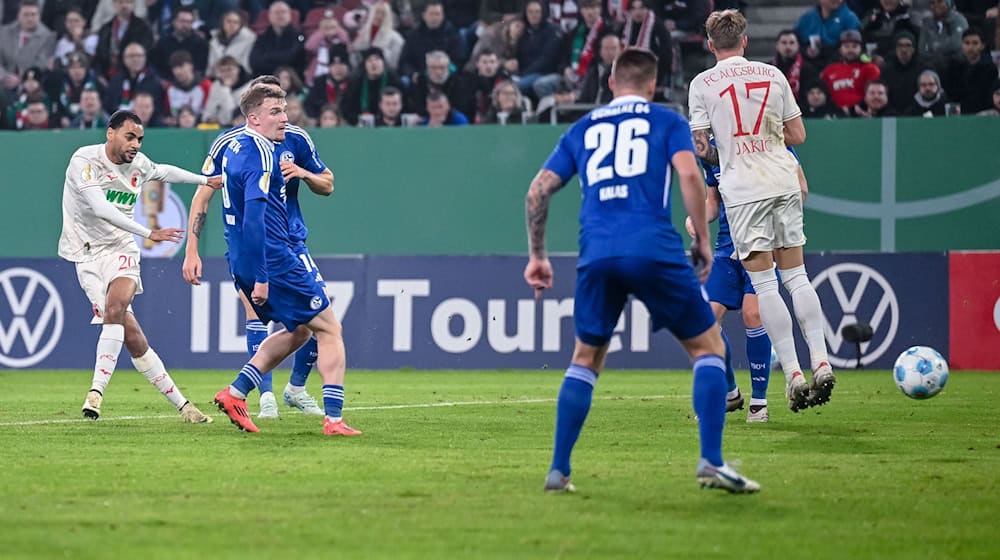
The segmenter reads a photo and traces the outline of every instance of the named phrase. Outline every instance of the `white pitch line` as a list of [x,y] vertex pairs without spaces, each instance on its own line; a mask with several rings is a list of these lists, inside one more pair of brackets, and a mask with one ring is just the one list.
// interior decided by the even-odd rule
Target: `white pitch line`
[[[345,411],[414,409],[426,408],[472,406],[492,406],[496,405],[554,403],[558,399],[552,398],[542,399],[520,399],[489,401],[468,401],[382,405],[347,407]],[[53,419],[7,422],[0,422],[0,427],[26,426],[83,423],[94,422],[93,420],[82,418],[70,419]],[[647,396],[606,396],[594,397],[593,400],[649,400],[672,399],[690,399],[691,395],[651,395]],[[100,422],[164,419],[177,419],[179,415],[133,415],[129,416],[101,417]],[[224,414],[215,414],[209,416],[224,417]],[[292,413],[301,413],[296,410]]]

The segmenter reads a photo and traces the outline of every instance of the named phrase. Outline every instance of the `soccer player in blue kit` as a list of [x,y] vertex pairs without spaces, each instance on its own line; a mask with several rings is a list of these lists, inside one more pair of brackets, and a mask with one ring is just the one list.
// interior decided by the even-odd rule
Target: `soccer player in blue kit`
[[259,432],[247,413],[245,396],[260,384],[263,372],[269,371],[303,345],[314,333],[317,341],[317,367],[323,379],[324,435],[356,436],[362,433],[343,422],[345,353],[341,325],[333,313],[327,296],[310,265],[299,259],[292,249],[287,193],[284,178],[275,172],[275,144],[284,141],[287,122],[285,92],[265,83],[250,88],[241,98],[241,110],[247,119],[246,129],[227,144],[222,158],[223,186],[223,208],[229,267],[237,286],[250,301],[257,316],[263,320],[281,322],[285,328],[267,337],[231,384],[216,394],[215,403],[242,431]]
[[[325,196],[332,194],[334,179],[332,171],[321,160],[310,137],[304,129],[288,124],[285,129],[285,139],[275,149],[286,185],[286,193],[292,250],[305,265],[315,273],[316,283],[325,284],[305,244],[308,233],[298,201],[300,178],[314,194]],[[283,392],[283,399],[286,405],[300,410],[307,415],[324,415],[315,399],[305,391],[306,381],[317,357],[315,336],[295,353],[291,376]],[[198,249],[198,240],[204,227],[209,203],[216,190],[205,186],[199,188],[192,200],[188,229],[190,237],[187,244],[183,269],[184,278],[193,285],[199,285],[202,267]],[[249,301],[240,294],[246,313],[246,336],[248,353],[251,358],[268,334],[268,327],[256,316]],[[223,132],[213,143],[202,169],[221,174],[223,152],[229,142],[243,132],[246,126],[239,126]],[[277,402],[273,393],[272,373],[268,371],[263,375],[260,386],[260,418],[275,418],[279,416]],[[265,84],[280,88],[280,82],[276,76],[265,75],[254,79],[250,85]]]
[[[718,190],[720,171],[718,165],[712,165],[699,158],[709,188],[706,203],[706,212],[709,223],[717,219],[719,223],[712,270],[705,287],[714,314],[720,322],[727,310],[741,310],[746,334],[746,350],[750,369],[752,393],[746,422],[757,423],[768,422],[767,393],[770,376],[772,346],[761,321],[757,297],[748,274],[736,256],[723,201]],[[738,388],[733,370],[729,343],[723,328],[722,336],[726,346],[727,413],[743,408],[744,399]],[[808,188],[804,174],[799,166],[798,173],[803,200],[807,196]],[[691,237],[695,234],[690,216],[686,221],[686,228]],[[787,149],[798,159],[793,147]]]
[[594,386],[603,367],[613,330],[630,293],[643,302],[650,311],[654,329],[667,328],[675,335],[694,361],[693,404],[698,417],[701,454],[695,477],[702,487],[721,488],[734,493],[759,492],[759,484],[742,476],[723,461],[721,445],[726,410],[725,351],[718,325],[670,218],[671,167],[677,171],[684,202],[696,232],[691,249],[693,258],[703,265],[700,275],[707,277],[712,263],[705,209],[705,186],[686,119],[675,112],[651,103],[655,91],[657,59],[650,51],[628,48],[615,60],[609,83],[616,98],[608,105],[591,111],[567,131],[532,182],[525,199],[530,258],[523,275],[538,297],[543,289],[552,287],[553,273],[545,248],[545,228],[550,198],[579,171],[582,192],[580,242],[574,312],[577,342],[558,397],[553,461],[543,488],[549,492],[570,492],[576,490],[570,481],[570,456],[589,411]]

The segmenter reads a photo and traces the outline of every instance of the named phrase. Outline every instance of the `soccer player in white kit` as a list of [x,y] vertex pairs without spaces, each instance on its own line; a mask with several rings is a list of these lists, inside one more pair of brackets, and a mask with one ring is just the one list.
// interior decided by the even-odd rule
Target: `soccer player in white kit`
[[86,396],[82,411],[85,418],[98,419],[105,390],[115,369],[122,345],[128,349],[134,365],[179,411],[185,422],[203,423],[212,421],[184,397],[174,383],[156,352],[151,348],[131,309],[132,298],[143,291],[140,275],[140,254],[134,235],[157,241],[179,242],[183,230],[172,228],[150,230],[133,220],[134,206],[145,182],[153,180],[221,186],[221,177],[208,178],[168,165],[154,163],[139,152],[144,134],[142,120],[132,111],[121,110],[110,116],[106,143],[81,147],[73,155],[66,172],[63,197],[63,226],[58,248],[60,257],[75,263],[79,282],[92,304],[94,315],[93,324],[104,324],[97,345],[92,386]]
[[[803,247],[806,242],[797,161],[785,146],[802,144],[806,138],[801,113],[786,77],[774,66],[745,59],[747,19],[735,9],[711,13],[706,21],[710,50],[717,56],[717,65],[693,78],[689,90],[690,121],[698,157],[720,167],[719,190],[727,210],[736,252],[748,273],[758,297],[761,318],[786,375],[786,395],[792,412],[828,402],[835,382],[826,347],[820,302],[804,268]],[[775,260],[808,344],[813,372],[811,384],[807,384],[796,355],[791,316],[778,290]],[[710,144],[710,135],[714,132],[717,149]]]

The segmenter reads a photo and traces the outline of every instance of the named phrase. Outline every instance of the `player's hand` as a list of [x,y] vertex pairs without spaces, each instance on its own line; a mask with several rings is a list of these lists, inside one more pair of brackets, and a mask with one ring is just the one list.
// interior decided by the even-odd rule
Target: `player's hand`
[[688,216],[685,221],[685,227],[687,232],[689,236],[693,239],[698,236],[694,227],[692,217]]
[[281,161],[280,166],[284,180],[287,182],[295,178],[299,179],[303,179],[307,176],[307,172],[293,162],[285,161]]
[[692,263],[700,283],[704,284],[707,280],[710,274],[713,260],[712,259],[711,251],[707,244],[695,237],[690,246]]
[[175,228],[164,228],[153,230],[149,237],[152,241],[157,242],[169,241],[170,242],[177,243],[183,240],[183,229]]
[[204,184],[209,187],[215,190],[222,188],[223,184],[223,177],[220,175],[216,176],[207,178]]
[[535,257],[531,257],[524,271],[524,277],[526,281],[535,291],[536,300],[541,298],[542,290],[551,288],[553,284],[553,272],[551,264],[547,258],[539,259]]
[[202,262],[199,255],[186,255],[182,267],[182,273],[185,280],[192,285],[200,285],[200,280],[202,273]]
[[264,283],[256,282],[251,295],[252,302],[257,305],[263,305],[267,301],[268,295],[268,283]]

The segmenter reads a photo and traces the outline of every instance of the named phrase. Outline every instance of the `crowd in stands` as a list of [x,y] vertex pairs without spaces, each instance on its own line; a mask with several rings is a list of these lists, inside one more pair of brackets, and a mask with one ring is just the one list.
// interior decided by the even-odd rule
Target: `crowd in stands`
[[[104,128],[109,114],[123,107],[136,111],[148,126],[216,128],[242,123],[238,100],[254,75],[276,74],[288,94],[288,116],[293,125],[322,127],[349,126],[383,127],[545,122],[558,105],[607,103],[612,97],[608,84],[611,63],[624,46],[641,46],[660,56],[658,100],[684,103],[683,74],[680,61],[684,49],[704,50],[703,21],[711,9],[746,7],[737,0],[341,0],[10,0],[0,3],[0,127],[9,129]],[[1000,84],[992,51],[997,48],[997,0],[929,0],[929,12],[917,14],[904,0],[820,0],[777,38],[774,62],[787,76],[808,118],[1000,113]]]

